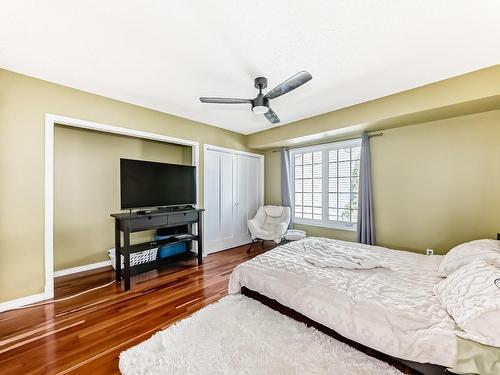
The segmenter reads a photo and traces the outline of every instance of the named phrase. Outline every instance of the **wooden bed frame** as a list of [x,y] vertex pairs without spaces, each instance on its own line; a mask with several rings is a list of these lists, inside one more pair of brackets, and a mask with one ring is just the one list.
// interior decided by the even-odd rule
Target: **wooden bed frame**
[[426,364],[404,360],[390,356],[370,348],[344,337],[333,330],[321,324],[316,322],[292,309],[283,305],[278,302],[248,288],[242,286],[241,293],[246,296],[252,298],[277,311],[293,319],[315,328],[324,333],[366,354],[392,365],[405,374],[412,375],[443,375],[448,374],[453,375],[445,367],[432,364]]

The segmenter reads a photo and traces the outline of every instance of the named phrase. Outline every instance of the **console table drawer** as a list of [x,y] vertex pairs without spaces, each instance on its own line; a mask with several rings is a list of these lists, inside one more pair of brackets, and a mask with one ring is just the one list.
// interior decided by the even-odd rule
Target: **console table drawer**
[[198,212],[184,212],[186,213],[181,213],[173,214],[169,215],[169,223],[170,225],[180,223],[192,222],[196,222],[198,219]]
[[144,228],[148,228],[160,226],[168,225],[168,217],[166,216],[146,216],[138,218],[131,220],[130,224],[130,228],[132,231],[139,230]]

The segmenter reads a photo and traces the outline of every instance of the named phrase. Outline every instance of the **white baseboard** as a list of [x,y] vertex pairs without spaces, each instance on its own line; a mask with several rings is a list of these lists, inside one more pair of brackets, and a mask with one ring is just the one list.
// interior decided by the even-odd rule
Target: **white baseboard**
[[[15,299],[3,302],[0,302],[0,312],[16,308],[35,303],[52,298],[48,293],[41,293]],[[103,267],[111,266],[111,260],[106,260],[108,261],[99,262],[82,266],[75,267],[62,270],[54,272],[54,277],[58,277]]]
[[42,301],[51,298],[48,294],[44,293],[40,293],[38,294],[32,295],[16,299],[3,302],[0,302],[0,312],[20,307],[26,305]]
[[108,261],[104,261],[85,265],[71,268],[69,268],[57,271],[54,272],[54,277],[58,277],[76,273],[90,270],[103,267],[110,266],[111,266],[111,260],[106,260]]

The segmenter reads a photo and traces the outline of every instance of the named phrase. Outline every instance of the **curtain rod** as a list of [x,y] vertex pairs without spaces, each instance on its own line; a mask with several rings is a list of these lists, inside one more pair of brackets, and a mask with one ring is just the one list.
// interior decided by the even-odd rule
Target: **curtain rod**
[[[369,138],[381,136],[385,135],[384,134],[383,132],[378,132],[380,133],[369,134],[368,137]],[[339,139],[338,142],[353,140],[355,139],[359,139],[361,137],[356,137],[352,138],[344,139]],[[312,145],[310,146],[319,145],[336,142],[338,141],[327,141],[329,142],[325,142],[316,144],[310,144]],[[279,152],[281,151],[281,147],[280,149],[273,149],[272,152]],[[303,147],[305,146],[300,146],[298,147],[292,147],[288,149],[299,148]]]

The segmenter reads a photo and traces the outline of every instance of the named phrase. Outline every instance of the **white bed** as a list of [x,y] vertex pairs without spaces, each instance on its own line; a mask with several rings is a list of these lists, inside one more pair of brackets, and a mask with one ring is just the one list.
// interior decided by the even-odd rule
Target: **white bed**
[[[407,360],[450,367],[454,366],[457,349],[454,321],[433,294],[433,287],[442,280],[437,271],[442,256],[427,256],[408,252],[327,239],[308,238],[278,247],[236,267],[231,276],[228,289],[230,294],[240,293],[241,287],[245,287],[272,299],[339,333],[345,337],[389,355]],[[304,241],[330,241],[339,245],[352,246],[369,250],[374,257],[387,264],[391,268],[378,268],[363,270],[352,270],[337,268],[322,268],[304,261]]]

